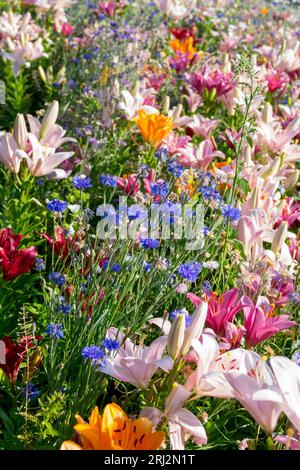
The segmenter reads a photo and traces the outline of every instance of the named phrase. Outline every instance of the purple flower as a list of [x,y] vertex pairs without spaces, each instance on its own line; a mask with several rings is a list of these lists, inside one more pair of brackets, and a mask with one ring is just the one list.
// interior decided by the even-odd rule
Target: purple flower
[[91,178],[90,178],[83,176],[74,176],[72,179],[72,185],[77,189],[81,191],[92,187],[91,182]]
[[233,222],[238,222],[241,216],[241,212],[240,209],[234,207],[229,205],[224,205],[224,206],[221,211],[224,218],[225,218]]
[[106,339],[102,341],[102,346],[106,349],[110,351],[117,350],[119,348],[120,344],[118,341],[112,339],[106,338]]
[[49,275],[49,281],[56,285],[57,285],[60,287],[62,287],[66,282],[65,276],[58,272],[51,272]]
[[50,212],[62,212],[66,210],[67,206],[67,202],[65,201],[61,201],[57,199],[54,199],[50,201],[46,204],[46,206]]
[[158,247],[159,245],[159,240],[157,240],[150,238],[144,238],[146,239],[141,239],[140,242],[141,246],[145,249],[154,249]]
[[99,182],[105,186],[111,187],[115,187],[117,184],[117,178],[116,176],[106,175],[101,175],[99,178]]
[[189,262],[179,266],[178,271],[178,272],[183,278],[188,279],[191,283],[196,282],[197,279],[201,271],[202,267],[201,263],[197,262]]
[[57,324],[51,323],[53,324],[48,324],[46,330],[46,335],[47,335],[53,338],[60,339],[64,337],[64,334],[62,324]]
[[29,383],[27,387],[23,387],[22,389],[22,393],[23,397],[29,396],[28,397],[29,400],[33,400],[39,396],[40,395],[40,391],[38,389],[34,384],[30,383]]

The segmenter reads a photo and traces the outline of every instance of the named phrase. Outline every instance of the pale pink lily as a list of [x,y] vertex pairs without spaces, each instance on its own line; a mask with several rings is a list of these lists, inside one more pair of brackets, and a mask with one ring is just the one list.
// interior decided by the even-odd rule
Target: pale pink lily
[[190,435],[196,445],[202,445],[207,443],[207,438],[205,430],[202,424],[196,416],[191,412],[183,407],[185,403],[190,397],[191,393],[182,386],[174,382],[171,392],[165,401],[165,409],[163,413],[156,408],[146,407],[141,411],[140,416],[146,417],[152,421],[155,425],[164,420],[168,421],[170,441],[172,450],[185,450],[185,435]]
[[177,158],[178,163],[179,163],[185,167],[198,169],[205,170],[215,158],[224,158],[224,154],[221,152],[215,149],[213,143],[208,139],[200,143],[200,144],[196,150],[192,145],[188,145],[180,151],[180,154]]
[[200,95],[200,94],[194,92],[192,88],[191,87],[187,87],[187,95],[183,95],[186,100],[188,104],[190,112],[193,113],[195,112],[202,103],[203,101]]
[[168,136],[163,142],[163,146],[166,145],[170,153],[171,154],[180,153],[182,149],[184,149],[187,145],[191,138],[190,136],[184,136],[176,134],[172,131]]
[[[272,433],[276,426],[279,417],[282,412],[282,406],[276,402],[281,400],[280,390],[275,377],[272,371],[266,363],[259,355],[251,351],[247,351],[243,361],[243,366],[241,370],[224,371],[224,376],[231,387],[234,396],[251,415],[262,428],[268,433]],[[269,399],[264,398],[266,393]],[[269,400],[271,396],[274,401]]]
[[295,427],[300,433],[300,409],[299,405],[300,401],[300,367],[293,361],[286,357],[277,356],[270,358],[270,363],[273,373],[275,376],[281,395],[280,397],[268,393],[268,390],[259,391],[254,396],[255,400],[260,399],[281,404],[283,411]]
[[28,137],[28,141],[30,144],[30,151],[20,151],[19,153],[21,157],[25,159],[29,170],[32,175],[37,176],[53,175],[57,177],[63,177],[65,174],[64,170],[57,168],[60,164],[71,157],[75,152],[55,152],[55,147],[44,146],[39,143],[37,137],[29,132]]
[[63,128],[56,123],[59,111],[59,105],[57,101],[54,101],[49,107],[42,121],[42,122],[30,115],[26,115],[28,120],[31,134],[33,134],[38,140],[41,146],[47,146],[51,147],[55,149],[67,142],[76,142],[76,140],[72,138],[68,137],[64,137],[66,132]]
[[143,109],[145,110],[147,114],[158,114],[158,109],[152,106],[145,104],[144,105],[146,97],[150,95],[148,94],[156,93],[154,89],[143,90],[140,87],[140,91],[137,91],[133,94],[126,90],[121,91],[121,94],[124,100],[119,103],[119,108],[124,112],[127,119],[131,121],[136,115],[138,110]]
[[255,306],[252,301],[246,295],[243,299],[244,306],[243,309],[245,322],[244,323],[246,330],[246,343],[248,347],[252,347],[267,339],[282,330],[293,327],[297,324],[293,321],[290,321],[288,315],[276,315],[274,311],[274,305],[270,305],[268,298],[260,295]]
[[287,198],[285,199],[284,199],[282,204],[280,216],[276,222],[276,226],[278,226],[282,221],[286,221],[287,222],[289,227],[295,223],[296,221],[300,222],[300,200],[295,202],[293,198]]
[[162,12],[170,16],[176,20],[181,20],[186,16],[195,8],[196,4],[196,0],[155,0],[157,5]]
[[14,173],[18,173],[20,168],[21,160],[19,153],[19,146],[14,138],[11,134],[7,133],[0,136],[0,162],[7,167],[10,171]]
[[216,120],[206,118],[200,115],[200,114],[193,115],[193,116],[191,121],[187,123],[187,129],[200,136],[204,139],[207,139],[211,134],[218,126],[219,124],[219,120],[214,119]]
[[152,342],[150,346],[135,345],[129,338],[124,339],[123,335],[118,334],[118,332],[115,328],[111,328],[108,332],[108,337],[115,339],[119,341],[123,341],[118,351],[114,357],[106,357],[105,364],[98,369],[104,373],[121,381],[127,382],[133,385],[137,388],[143,389],[148,387],[149,381],[159,368],[168,371],[173,367],[173,360],[168,356],[164,356],[167,343],[167,336],[162,336]]
[[[268,150],[270,150],[277,153],[285,149],[292,139],[299,133],[300,127],[300,117],[297,117],[291,121],[285,129],[282,129],[281,123],[274,121],[267,123],[261,120],[258,126],[257,125],[255,142],[262,152],[267,153]],[[290,151],[291,156],[296,150],[292,147]]]

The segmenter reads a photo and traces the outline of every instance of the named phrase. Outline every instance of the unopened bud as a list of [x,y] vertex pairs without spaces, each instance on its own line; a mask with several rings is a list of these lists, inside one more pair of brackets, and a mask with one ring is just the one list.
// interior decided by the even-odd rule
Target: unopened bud
[[167,346],[168,354],[175,360],[177,359],[181,350],[183,344],[185,333],[185,315],[179,314],[174,320],[171,327],[168,337],[168,341]]
[[21,114],[17,114],[17,116],[15,120],[13,134],[15,140],[19,148],[24,150],[26,144],[27,136],[27,130],[25,120],[23,115]]
[[274,237],[272,244],[272,251],[273,251],[276,256],[280,250],[282,246],[285,241],[287,235],[288,229],[288,222],[285,221],[281,223],[281,224],[277,230]]
[[295,170],[291,172],[287,178],[284,184],[287,189],[291,189],[296,186],[299,180],[300,175],[300,171],[299,170]]
[[170,97],[166,95],[163,100],[162,103],[162,112],[163,114],[167,114],[170,108]]
[[58,116],[59,108],[59,104],[57,101],[53,101],[53,102],[48,109],[46,114],[44,117],[41,128],[40,133],[40,139],[44,137],[47,132],[55,123]]
[[264,107],[263,111],[262,112],[262,118],[265,123],[269,123],[273,121],[273,108],[271,104],[267,102]]
[[182,356],[183,355],[187,354],[190,348],[192,341],[200,338],[205,322],[207,314],[207,310],[208,306],[206,302],[201,302],[197,309],[195,311],[193,315],[189,326],[186,330],[184,340],[181,351]]

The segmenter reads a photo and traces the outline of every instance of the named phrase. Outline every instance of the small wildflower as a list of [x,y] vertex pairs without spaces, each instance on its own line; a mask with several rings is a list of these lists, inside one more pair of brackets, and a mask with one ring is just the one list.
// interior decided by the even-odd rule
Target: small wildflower
[[150,238],[144,238],[146,239],[141,239],[140,242],[141,246],[145,249],[154,249],[158,247],[159,245],[159,240],[154,239]]
[[58,272],[51,272],[49,275],[49,281],[58,286],[61,287],[66,283],[66,279],[65,276]]
[[46,204],[47,209],[52,212],[62,212],[66,210],[67,206],[67,202],[65,201],[61,201],[57,199],[53,199]]
[[91,188],[92,186],[91,182],[91,178],[87,177],[84,175],[80,176],[74,176],[72,179],[72,185],[77,189],[81,191],[85,189]]
[[185,308],[183,309],[178,309],[171,312],[170,317],[173,321],[178,315],[184,315],[185,319],[185,326],[187,327],[190,325],[192,317],[191,317],[188,312]]
[[203,292],[205,293],[209,293],[211,290],[211,285],[209,281],[207,280],[205,280],[202,285]]
[[87,346],[83,348],[82,349],[81,354],[83,358],[91,361],[94,366],[100,366],[104,364],[104,353],[100,346],[92,345],[91,346]]
[[176,178],[180,178],[185,170],[185,168],[184,167],[180,165],[175,162],[167,162],[167,166],[168,172],[175,176]]
[[64,336],[63,328],[62,324],[56,323],[58,324],[51,323],[53,324],[48,324],[46,330],[46,335],[47,335],[54,338],[59,339],[63,338]]
[[113,351],[118,349],[120,345],[120,343],[118,341],[107,338],[106,339],[102,341],[102,346],[106,349],[110,351]]
[[115,187],[117,184],[117,178],[116,176],[106,175],[101,175],[99,178],[99,182],[105,186],[111,187]]
[[39,396],[40,394],[40,392],[36,386],[35,384],[29,383],[27,386],[22,388],[22,393],[23,397],[29,396],[28,397],[29,400],[33,400]]
[[207,262],[203,262],[202,266],[207,269],[212,270],[218,269],[219,267],[219,263],[216,261],[209,261]]
[[158,149],[155,152],[154,156],[158,159],[159,159],[163,162],[166,162],[168,158],[169,152],[167,148],[166,147],[162,147]]
[[241,216],[241,212],[240,209],[234,207],[229,205],[224,205],[224,206],[221,211],[224,218],[225,218],[232,222],[238,222]]
[[292,358],[293,363],[294,361],[299,367],[300,365],[300,350],[297,351],[293,354],[291,360]]
[[39,271],[43,271],[45,269],[45,265],[43,260],[41,258],[37,258],[36,261],[36,269]]
[[178,271],[178,272],[183,278],[187,279],[191,282],[196,282],[197,279],[201,271],[202,267],[201,263],[197,262],[189,262],[179,266]]

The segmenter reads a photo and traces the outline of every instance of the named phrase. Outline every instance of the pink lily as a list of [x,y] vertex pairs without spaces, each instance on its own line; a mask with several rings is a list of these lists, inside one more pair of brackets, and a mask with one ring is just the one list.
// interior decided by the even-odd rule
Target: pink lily
[[274,315],[274,306],[271,305],[266,297],[259,296],[255,306],[251,300],[248,297],[244,296],[243,301],[244,306],[243,309],[245,322],[244,325],[246,329],[246,341],[247,347],[252,347],[274,335],[278,332],[296,325],[295,321],[290,321],[288,315]]
[[0,162],[7,167],[10,171],[14,173],[18,173],[20,168],[21,160],[19,153],[19,147],[13,136],[8,133],[0,136]]
[[283,202],[283,204],[279,218],[276,222],[276,226],[279,226],[281,222],[286,221],[287,221],[289,227],[295,223],[296,221],[300,222],[300,200],[295,202],[293,198],[286,198]]
[[184,135],[184,136],[176,134],[172,131],[168,136],[163,142],[168,148],[170,154],[175,154],[182,151],[187,145],[188,143],[191,139],[191,137],[189,136]]
[[[173,367],[173,360],[168,356],[163,357],[167,342],[167,336],[162,336],[152,342],[150,346],[143,346],[134,344],[130,339],[126,338],[121,345],[118,351],[114,357],[107,357],[104,365],[100,367],[100,371],[118,380],[127,382],[141,389],[147,388],[150,380],[160,367],[167,372]],[[111,328],[108,332],[108,337],[119,341],[123,340],[124,336],[119,334],[116,328]]]
[[245,357],[243,369],[239,371],[240,370],[224,371],[224,377],[232,388],[234,396],[251,415],[262,428],[268,433],[272,433],[276,426],[279,417],[282,412],[282,406],[265,398],[267,393],[268,397],[273,397],[276,401],[281,399],[280,392],[276,379],[272,371],[266,363],[259,355],[251,351],[247,351]]
[[[205,299],[208,304],[208,308],[206,320],[206,325],[211,328],[218,336],[223,337],[225,334],[225,326],[227,322],[232,322],[238,312],[243,309],[244,303],[242,299],[238,300],[239,292],[239,288],[234,288],[221,295],[217,295],[216,293],[208,293],[205,295]],[[203,300],[193,293],[188,293],[187,296],[196,308],[198,307]]]
[[187,125],[187,127],[188,131],[192,131],[193,134],[199,135],[204,139],[205,139],[209,138],[212,132],[217,128],[219,124],[219,120],[216,120],[205,118],[199,114],[195,114],[197,115],[193,115],[192,119]]
[[33,134],[38,140],[41,146],[47,146],[52,147],[55,149],[59,147],[66,142],[76,142],[76,140],[72,138],[68,137],[64,137],[66,131],[60,126],[55,123],[57,119],[59,111],[59,105],[57,101],[54,101],[49,107],[42,121],[42,122],[30,115],[26,115],[28,120],[31,134]]
[[207,139],[200,143],[200,144],[196,150],[192,145],[188,145],[180,151],[180,155],[177,157],[177,161],[182,165],[189,168],[195,168],[203,170],[207,169],[207,168],[215,157],[224,158],[224,154],[221,152],[215,149],[211,141],[212,140]]
[[58,169],[57,168],[62,162],[68,159],[72,156],[74,152],[60,152],[56,153],[54,147],[50,147],[41,145],[35,135],[29,133],[28,138],[31,148],[29,152],[20,151],[20,155],[25,159],[29,170],[32,175],[37,176],[43,176],[51,174],[55,174],[57,176],[64,176],[64,170]]
[[227,322],[225,325],[225,336],[226,337],[222,338],[222,341],[219,345],[221,350],[226,350],[238,348],[240,347],[241,342],[246,330],[244,326],[240,325],[235,325],[231,322]]
[[162,414],[157,408],[146,407],[141,411],[140,416],[146,417],[152,421],[156,425],[165,419],[168,421],[170,441],[172,450],[185,450],[185,434],[191,435],[195,444],[200,445],[207,443],[207,438],[205,430],[202,424],[196,416],[191,412],[183,407],[184,403],[190,398],[191,393],[182,386],[176,383],[174,383],[171,391],[165,401],[165,409]]
[[131,174],[131,175],[120,177],[117,179],[117,183],[118,187],[126,192],[126,194],[131,195],[136,194],[139,190],[140,188],[140,184],[138,180],[138,175],[136,174]]

